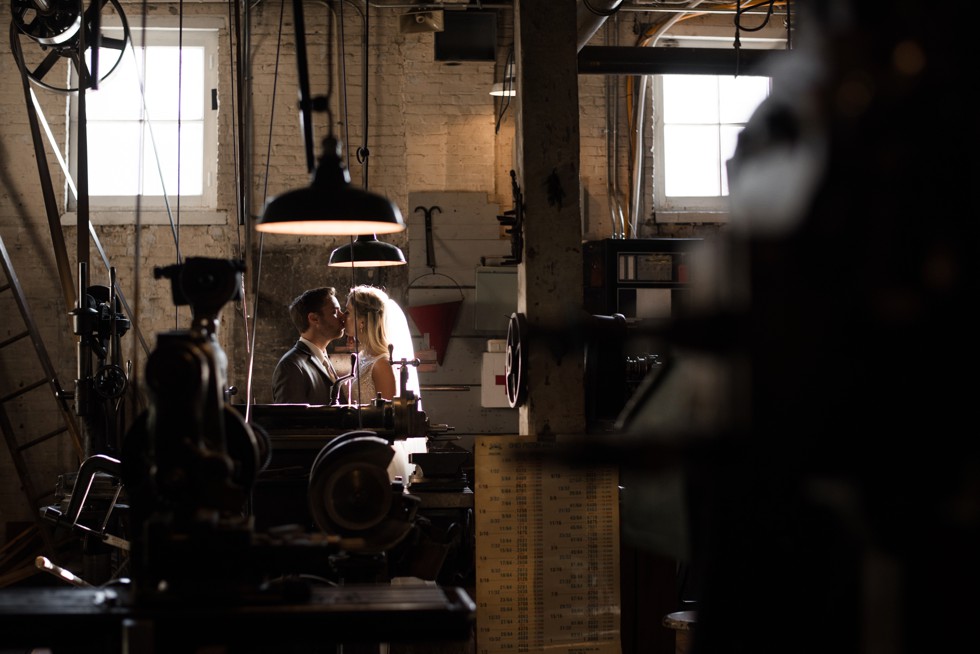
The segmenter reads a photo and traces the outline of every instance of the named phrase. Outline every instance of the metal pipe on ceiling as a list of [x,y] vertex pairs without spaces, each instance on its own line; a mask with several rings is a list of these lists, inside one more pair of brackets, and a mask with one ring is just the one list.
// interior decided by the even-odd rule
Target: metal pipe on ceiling
[[577,8],[577,52],[583,48],[610,16],[614,15],[623,4],[623,0],[579,0]]

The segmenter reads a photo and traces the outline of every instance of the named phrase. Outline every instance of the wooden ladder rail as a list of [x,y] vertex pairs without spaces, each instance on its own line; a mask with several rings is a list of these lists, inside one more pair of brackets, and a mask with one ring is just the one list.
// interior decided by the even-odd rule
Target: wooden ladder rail
[[[0,350],[25,338],[30,339],[45,376],[41,379],[28,384],[0,398],[0,426],[36,526],[48,550],[53,552],[55,547],[52,525],[42,517],[37,503],[50,493],[39,493],[24,455],[26,451],[65,433],[69,435],[76,455],[80,461],[85,453],[82,438],[74,413],[49,357],[4,243],[0,236],[0,258],[7,280],[0,288],[0,293],[8,291],[12,292],[26,329],[0,342]],[[21,443],[4,404],[48,384],[64,424],[58,428]]]

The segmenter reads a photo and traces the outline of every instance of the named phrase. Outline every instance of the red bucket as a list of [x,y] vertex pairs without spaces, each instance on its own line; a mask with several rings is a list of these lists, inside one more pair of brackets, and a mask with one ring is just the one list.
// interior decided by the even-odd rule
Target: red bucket
[[448,302],[407,307],[407,312],[414,322],[420,333],[429,335],[429,344],[436,351],[437,361],[441,366],[443,362],[447,346],[456,321],[462,300]]

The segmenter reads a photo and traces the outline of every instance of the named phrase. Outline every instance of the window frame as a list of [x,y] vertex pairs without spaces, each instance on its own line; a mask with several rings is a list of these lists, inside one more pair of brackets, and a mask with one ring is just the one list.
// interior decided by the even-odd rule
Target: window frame
[[[652,143],[653,171],[649,179],[652,187],[651,206],[658,222],[686,223],[691,222],[727,222],[729,210],[729,195],[705,196],[667,196],[665,174],[666,164],[663,98],[663,74],[650,75],[653,99],[651,103],[652,119]],[[731,77],[726,75],[707,75],[714,78]],[[772,78],[769,76],[769,95],[772,91]],[[727,160],[720,161],[723,169]],[[729,123],[715,123],[720,126]],[[768,77],[758,75],[752,77]]]
[[[219,143],[218,108],[213,101],[219,92],[220,35],[225,26],[224,19],[213,17],[184,17],[182,25],[173,17],[149,17],[144,21],[139,17],[129,19],[132,46],[123,53],[124,58],[138,56],[142,46],[176,46],[180,41],[187,47],[203,46],[205,50],[203,78],[203,128],[202,195],[182,195],[179,199],[179,218],[182,224],[225,224],[228,212],[219,211],[217,190]],[[136,195],[110,196],[89,195],[90,221],[99,224],[135,224]],[[167,188],[167,196],[144,195],[140,197],[140,221],[145,224],[169,224],[172,216],[177,219],[178,200],[175,189]],[[77,161],[78,145],[77,113],[78,93],[71,93],[66,103],[67,121],[66,148],[68,152],[67,163],[72,179],[77,178]],[[66,211],[62,216],[61,224],[75,224],[77,217],[77,200],[66,182]],[[110,35],[123,28],[118,18],[106,18],[103,30]],[[77,87],[76,70],[69,66],[71,81]],[[152,147],[148,140],[144,147]],[[151,124],[155,121],[150,114]]]

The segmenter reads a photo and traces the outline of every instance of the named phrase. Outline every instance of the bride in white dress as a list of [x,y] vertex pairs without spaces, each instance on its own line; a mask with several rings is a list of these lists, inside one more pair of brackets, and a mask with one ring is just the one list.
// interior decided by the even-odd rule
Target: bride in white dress
[[[358,347],[358,373],[352,384],[350,396],[361,404],[371,403],[380,392],[382,399],[390,400],[409,391],[420,397],[417,367],[412,365],[406,365],[408,372],[405,389],[401,388],[401,371],[398,362],[415,360],[414,349],[406,317],[400,306],[381,289],[366,284],[351,289],[347,301],[348,320],[347,329],[348,336],[354,338]],[[408,461],[408,454],[416,452],[426,452],[426,438],[423,436],[394,441],[395,457],[389,467],[389,476],[393,479],[399,475],[407,485],[416,467]],[[389,342],[393,347],[389,361]],[[421,398],[417,403],[421,410]]]

